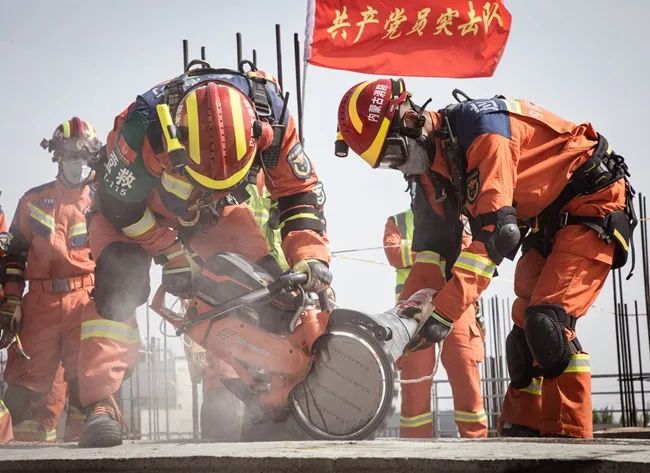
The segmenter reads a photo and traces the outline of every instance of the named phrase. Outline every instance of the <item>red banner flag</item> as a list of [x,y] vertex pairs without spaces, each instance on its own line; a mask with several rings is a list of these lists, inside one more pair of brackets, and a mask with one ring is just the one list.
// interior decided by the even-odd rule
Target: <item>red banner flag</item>
[[331,68],[386,75],[442,77],[485,77],[493,74],[505,47],[511,24],[511,15],[500,0],[309,0],[307,19],[305,57],[311,64]]

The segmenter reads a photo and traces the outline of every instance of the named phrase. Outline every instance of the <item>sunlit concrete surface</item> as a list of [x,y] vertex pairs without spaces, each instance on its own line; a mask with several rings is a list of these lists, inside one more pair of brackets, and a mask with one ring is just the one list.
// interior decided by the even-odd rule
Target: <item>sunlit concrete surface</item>
[[394,472],[398,473],[419,472],[475,472],[578,473],[587,472],[650,473],[650,440],[610,439],[584,440],[524,440],[510,441],[501,439],[413,441],[387,439],[361,442],[291,442],[229,443],[127,442],[122,446],[104,449],[79,449],[70,443],[57,446],[17,444],[0,447],[0,472],[166,472],[189,473],[218,472],[252,473],[311,472]]

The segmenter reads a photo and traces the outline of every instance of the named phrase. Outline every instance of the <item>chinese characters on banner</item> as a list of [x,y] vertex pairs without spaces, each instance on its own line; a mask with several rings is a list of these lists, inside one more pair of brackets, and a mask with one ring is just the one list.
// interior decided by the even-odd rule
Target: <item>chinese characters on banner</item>
[[505,47],[511,25],[511,16],[501,0],[309,0],[306,35],[306,59],[312,64],[332,68],[387,75],[442,77],[485,77],[493,74]]

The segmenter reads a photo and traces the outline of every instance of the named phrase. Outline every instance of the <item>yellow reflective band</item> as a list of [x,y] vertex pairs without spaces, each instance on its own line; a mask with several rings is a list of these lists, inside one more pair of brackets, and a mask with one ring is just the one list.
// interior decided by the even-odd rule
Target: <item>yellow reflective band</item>
[[478,423],[487,421],[487,416],[484,410],[476,411],[478,412],[468,411],[454,410],[454,420],[457,422],[461,422],[472,423],[476,422]]
[[86,222],[79,222],[79,223],[72,225],[69,230],[69,234],[68,237],[71,238],[75,237],[80,235],[87,234],[87,231]]
[[172,138],[169,131],[171,127],[175,125],[171,117],[171,113],[168,104],[158,104],[156,107],[157,114],[159,119],[161,128],[163,132],[167,146],[167,151],[169,152],[180,149],[185,149],[177,138]]
[[313,214],[309,213],[300,213],[292,216],[282,221],[280,225],[280,230],[284,227],[287,222],[298,219],[303,218],[305,218],[319,220],[321,219],[317,216]]
[[379,160],[379,156],[383,148],[390,125],[391,121],[384,117],[382,123],[378,132],[369,148],[361,154],[361,157],[373,167],[377,166]]
[[187,200],[191,194],[193,189],[192,184],[169,174],[164,170],[161,176],[161,185],[165,190],[183,200]]
[[539,396],[541,396],[542,392],[542,378],[533,378],[531,382],[527,387],[518,390],[520,391]]
[[13,426],[13,430],[14,434],[18,433],[19,434],[33,434],[35,435],[38,430],[39,425],[37,421],[33,420],[24,420],[18,424]]
[[459,256],[454,265],[455,269],[457,267],[490,279],[493,277],[494,270],[496,269],[496,265],[489,259],[485,257],[468,252],[462,251]]
[[[185,170],[197,183],[206,188],[216,190],[224,190],[233,187],[242,181],[247,174],[255,159],[250,159],[248,163],[240,170],[227,179],[220,180],[216,180],[200,174],[192,169],[190,166],[185,167]],[[256,154],[254,149],[251,155]]]
[[625,253],[629,251],[627,242],[620,232],[616,229],[614,229],[614,236],[616,239],[621,245],[625,251]]
[[34,219],[48,228],[53,231],[55,227],[54,217],[48,214],[42,210],[32,203],[28,203],[29,213],[30,213],[30,217]]
[[234,131],[234,136],[237,160],[240,161],[245,156],[247,147],[245,130],[241,100],[237,91],[233,87],[229,87],[228,92],[230,100],[231,109]]
[[130,238],[134,238],[142,235],[148,231],[155,227],[156,223],[155,217],[149,208],[146,208],[144,213],[140,220],[131,225],[122,228],[123,233]]
[[412,417],[406,417],[400,416],[400,426],[405,427],[417,427],[425,425],[433,422],[432,415],[431,411]]
[[197,98],[195,91],[188,95],[185,101],[188,124],[189,144],[189,154],[191,160],[198,164],[201,162],[200,145],[200,130],[198,113]]
[[139,343],[140,339],[138,329],[124,323],[102,319],[96,319],[83,322],[81,328],[81,334],[80,339],[83,340],[91,338],[104,338],[124,343],[130,344]]
[[175,274],[187,272],[191,272],[191,268],[189,267],[184,267],[180,268],[164,269],[163,269],[162,273],[167,275],[171,274]]
[[56,429],[54,429],[47,431],[42,430],[38,429],[36,432],[35,439],[37,441],[41,441],[50,442],[56,440],[56,436],[57,434]]
[[400,243],[400,251],[401,255],[402,263],[404,267],[409,267],[413,265],[413,262],[411,248],[411,240],[406,239],[402,239]]
[[0,418],[8,414],[9,414],[9,412],[4,403],[0,398]]
[[371,80],[369,80],[359,85],[352,94],[348,106],[348,114],[354,128],[356,132],[360,134],[363,129],[363,123],[359,116],[357,108],[357,103],[358,97],[363,90],[367,87]]
[[580,372],[589,373],[591,372],[590,365],[590,355],[586,354],[575,354],[571,355],[569,364],[563,373],[576,373]]
[[6,274],[8,275],[24,277],[24,271],[20,269],[14,268],[8,268],[6,270]]
[[433,264],[439,266],[440,269],[443,276],[445,276],[446,270],[446,263],[444,259],[437,253],[433,251],[425,250],[417,253],[415,261],[416,263],[420,263]]
[[63,134],[64,138],[69,138],[70,136],[70,127],[69,120],[68,122],[67,120],[62,123],[63,130]]

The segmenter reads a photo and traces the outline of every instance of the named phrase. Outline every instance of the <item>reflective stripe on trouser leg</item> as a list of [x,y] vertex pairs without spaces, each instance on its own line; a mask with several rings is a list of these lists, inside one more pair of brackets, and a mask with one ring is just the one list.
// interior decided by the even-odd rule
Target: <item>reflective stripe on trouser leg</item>
[[94,304],[89,304],[87,313],[81,329],[81,339],[78,374],[81,404],[85,406],[89,404],[109,397],[115,393],[119,388],[126,372],[133,367],[137,359],[139,344],[139,334],[138,329],[130,324],[103,319],[97,316]]
[[2,400],[0,398],[0,443],[8,442],[14,439],[11,418],[9,411],[6,407]]
[[518,390],[509,385],[502,406],[502,412],[498,420],[498,431],[501,432],[505,424],[520,425],[536,430],[540,430],[540,420],[542,408],[542,378],[534,378],[527,387]]
[[[408,438],[431,438],[433,434],[433,426],[431,412],[431,393],[432,379],[427,379],[420,382],[409,384],[401,384],[401,399],[400,436]],[[408,380],[417,379],[431,375],[435,361],[435,347],[431,347],[425,350],[418,351],[403,357],[399,360],[400,376],[402,380]]]
[[554,379],[544,379],[542,391],[542,404],[540,430],[543,435],[558,435],[585,438],[593,438],[591,387],[590,355],[584,353],[571,354],[569,365],[561,375]]

